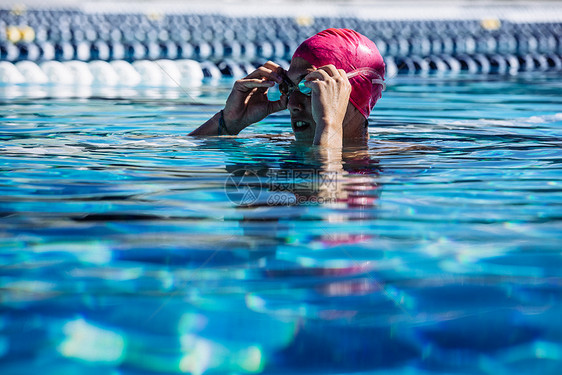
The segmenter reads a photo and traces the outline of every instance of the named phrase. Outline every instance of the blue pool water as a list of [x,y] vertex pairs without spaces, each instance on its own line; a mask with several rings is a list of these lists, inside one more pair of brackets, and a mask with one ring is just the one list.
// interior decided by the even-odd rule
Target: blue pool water
[[199,91],[140,92],[132,99],[112,99],[113,93],[87,99],[51,98],[4,100],[0,106],[0,366],[2,374],[225,374],[259,373],[268,374],[559,374],[562,366],[562,85],[559,74],[538,73],[513,77],[487,76],[400,76],[391,80],[371,119],[369,148],[348,148],[341,157],[302,148],[292,142],[286,110],[244,131],[239,138],[190,138],[185,135],[222,107],[232,81],[202,87]]

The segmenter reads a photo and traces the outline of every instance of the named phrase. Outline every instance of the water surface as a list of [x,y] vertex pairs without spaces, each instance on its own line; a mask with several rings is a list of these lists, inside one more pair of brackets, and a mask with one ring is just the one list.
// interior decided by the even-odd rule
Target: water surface
[[129,96],[99,92],[92,98],[67,98],[50,94],[32,99],[5,96],[0,108],[0,367],[4,375],[37,372],[44,374],[250,373],[355,374],[367,373],[558,374],[562,366],[562,150],[562,85],[558,75],[536,74],[512,77],[462,76],[394,77],[372,115],[368,149],[347,149],[342,160],[297,146],[291,139],[288,113],[283,111],[245,130],[239,138],[192,138],[185,135],[223,107],[231,81],[192,90],[148,91]]

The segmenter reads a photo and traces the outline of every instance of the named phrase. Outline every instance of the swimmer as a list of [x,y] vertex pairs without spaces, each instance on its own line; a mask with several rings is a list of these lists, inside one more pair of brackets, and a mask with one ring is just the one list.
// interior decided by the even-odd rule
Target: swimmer
[[[223,109],[189,135],[196,136],[237,135],[246,127],[263,119],[273,113],[286,109],[290,112],[292,129],[296,140],[319,146],[341,148],[345,142],[368,140],[368,116],[383,92],[385,67],[383,60],[374,42],[353,30],[332,28],[322,31],[306,40],[298,47],[293,56],[288,72],[273,62],[269,61],[244,78],[236,81]],[[281,98],[276,101],[269,101],[267,91],[276,84],[280,86]]]

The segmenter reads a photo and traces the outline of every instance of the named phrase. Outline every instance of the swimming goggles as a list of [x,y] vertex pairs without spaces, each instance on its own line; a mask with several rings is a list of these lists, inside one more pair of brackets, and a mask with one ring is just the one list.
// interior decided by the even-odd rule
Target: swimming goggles
[[[304,85],[307,80],[303,79],[296,85],[289,79],[285,71],[284,70],[281,75],[283,80],[283,82],[279,84],[279,89],[281,93],[290,96],[294,91],[298,91],[307,96],[310,96],[312,89]],[[377,78],[371,79],[372,84],[377,85],[381,85],[383,92],[386,88],[386,84],[381,78],[377,71],[372,68],[367,67],[356,69],[346,74],[349,79],[361,74],[368,77],[369,76]]]

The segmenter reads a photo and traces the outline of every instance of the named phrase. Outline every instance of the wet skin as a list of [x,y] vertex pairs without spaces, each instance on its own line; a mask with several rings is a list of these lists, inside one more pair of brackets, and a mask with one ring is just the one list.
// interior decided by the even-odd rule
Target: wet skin
[[[248,126],[263,119],[270,114],[285,109],[289,110],[292,128],[297,141],[320,146],[342,148],[343,139],[349,140],[366,139],[367,135],[364,116],[349,102],[351,87],[345,71],[336,69],[332,64],[316,68],[303,58],[294,58],[288,71],[284,72],[280,66],[270,61],[266,63],[244,78],[236,81],[223,109],[189,135],[235,135]],[[276,84],[294,87],[303,79],[305,79],[304,85],[311,90],[310,95],[306,95],[297,90],[291,90],[276,101],[270,101],[267,95],[269,89]],[[223,117],[223,126],[220,125],[221,112]]]

